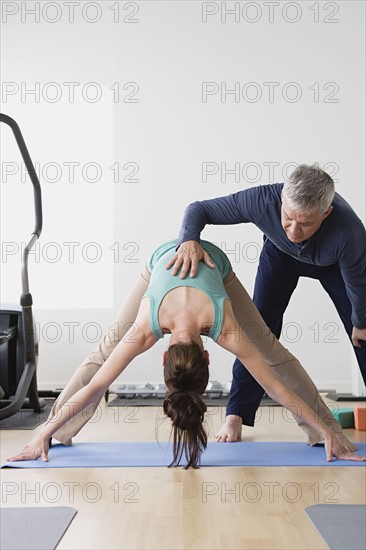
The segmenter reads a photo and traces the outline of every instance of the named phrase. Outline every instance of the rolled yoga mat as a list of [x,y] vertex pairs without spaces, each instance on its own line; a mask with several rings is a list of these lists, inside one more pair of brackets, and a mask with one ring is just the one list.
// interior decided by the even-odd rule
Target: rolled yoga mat
[[328,546],[332,550],[365,550],[366,546],[366,505],[318,504],[306,508],[305,510],[310,519]]
[[[33,461],[6,462],[0,467],[23,468],[61,468],[134,467],[164,467],[169,465],[172,460],[172,444],[164,442],[96,442],[92,443],[76,443],[70,447],[59,444],[52,446],[49,451],[49,462],[44,462],[40,459]],[[303,442],[248,442],[222,443],[210,442],[201,457],[201,466],[324,466],[328,467],[341,466],[349,466],[360,467],[365,466],[366,462],[362,462],[335,460],[327,463],[324,446],[320,445],[312,447]],[[366,442],[356,443],[359,454],[366,456]],[[187,464],[183,457],[181,466]],[[13,450],[16,455],[18,450]]]
[[40,507],[2,508],[0,511],[0,546],[1,550],[52,550],[56,548],[77,512],[74,508],[62,506],[60,507]]

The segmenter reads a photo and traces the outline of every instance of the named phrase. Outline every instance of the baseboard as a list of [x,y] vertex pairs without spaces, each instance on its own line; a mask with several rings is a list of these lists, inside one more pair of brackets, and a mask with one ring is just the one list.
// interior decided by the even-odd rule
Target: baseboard
[[[325,394],[332,393],[352,393],[352,389],[351,384],[346,382],[342,383],[337,383],[336,388],[334,382],[322,382],[321,384],[317,385],[319,393]],[[39,391],[57,391],[59,392],[66,386],[67,382],[60,382],[58,383],[38,383]],[[115,392],[121,384],[121,382],[116,382],[111,385],[109,389],[111,393]],[[145,382],[138,381],[140,382],[128,381],[123,381],[124,384],[131,384],[137,386]],[[149,383],[154,384],[163,383],[162,379],[159,381],[151,382]],[[227,381],[222,382],[219,380],[224,387],[226,385]]]
[[345,393],[331,392],[326,394],[326,397],[331,400],[336,402],[341,401],[366,401],[366,396],[364,395],[362,396],[354,395],[351,393]]

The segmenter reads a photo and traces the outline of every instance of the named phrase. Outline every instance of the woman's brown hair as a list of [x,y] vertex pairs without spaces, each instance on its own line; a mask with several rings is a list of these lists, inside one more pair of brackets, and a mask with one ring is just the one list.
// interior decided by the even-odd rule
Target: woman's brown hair
[[187,461],[186,468],[198,466],[201,453],[207,446],[207,435],[203,426],[204,414],[207,408],[200,396],[204,393],[208,383],[209,375],[207,358],[198,343],[177,343],[169,347],[167,352],[164,371],[164,379],[169,391],[164,401],[163,407],[165,414],[171,418],[173,429],[173,462],[168,466],[178,466],[184,454]]

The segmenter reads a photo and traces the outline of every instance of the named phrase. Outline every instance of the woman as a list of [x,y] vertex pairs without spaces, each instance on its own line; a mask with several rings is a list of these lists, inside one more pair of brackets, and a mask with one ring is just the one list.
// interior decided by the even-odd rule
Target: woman
[[[341,428],[323,402],[309,376],[300,389],[296,387],[296,373],[303,370],[300,364],[272,335],[257,311],[255,332],[261,338],[252,338],[254,305],[234,274],[227,256],[217,247],[204,240],[201,244],[214,260],[217,268],[213,269],[200,262],[197,277],[184,279],[172,276],[166,265],[175,253],[176,240],[163,244],[153,253],[145,270],[122,308],[115,326],[76,372],[59,397],[38,437],[24,448],[24,452],[9,459],[10,461],[37,459],[48,460],[48,448],[52,437],[70,446],[73,437],[91,417],[107,389],[135,357],[151,348],[165,334],[171,334],[168,349],[164,355],[164,378],[168,391],[163,410],[171,418],[173,427],[173,465],[178,465],[183,455],[187,457],[187,467],[197,467],[202,450],[207,446],[207,436],[202,425],[206,407],[201,397],[207,385],[209,376],[209,357],[203,346],[201,335],[208,335],[219,345],[240,358],[267,393],[298,417],[298,422],[308,434],[312,444],[324,439],[327,461],[334,457],[345,459],[364,460],[353,453],[354,447],[341,432]],[[281,367],[289,361],[293,361],[293,379],[281,381]],[[305,384],[306,393],[308,404],[300,398]],[[251,327],[246,326],[246,315],[250,309]],[[140,301],[138,312],[135,306]]]

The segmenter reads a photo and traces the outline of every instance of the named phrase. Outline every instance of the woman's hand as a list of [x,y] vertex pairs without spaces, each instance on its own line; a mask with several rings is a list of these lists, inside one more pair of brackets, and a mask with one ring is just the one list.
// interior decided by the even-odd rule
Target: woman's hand
[[190,269],[190,277],[194,277],[197,273],[199,261],[202,260],[211,268],[215,268],[216,266],[209,255],[198,242],[192,240],[190,241],[186,241],[181,244],[176,253],[166,266],[166,270],[173,266],[171,274],[176,275],[181,267],[180,279],[186,278],[185,277]]
[[340,460],[366,461],[366,458],[356,454],[348,449],[344,444],[344,443],[340,441],[336,434],[330,432],[324,435],[325,446],[326,456],[328,462],[332,461],[334,457]]
[[48,461],[49,439],[50,438],[39,435],[38,437],[25,446],[22,452],[6,460],[10,462],[14,461],[35,460],[40,457],[44,462]]

